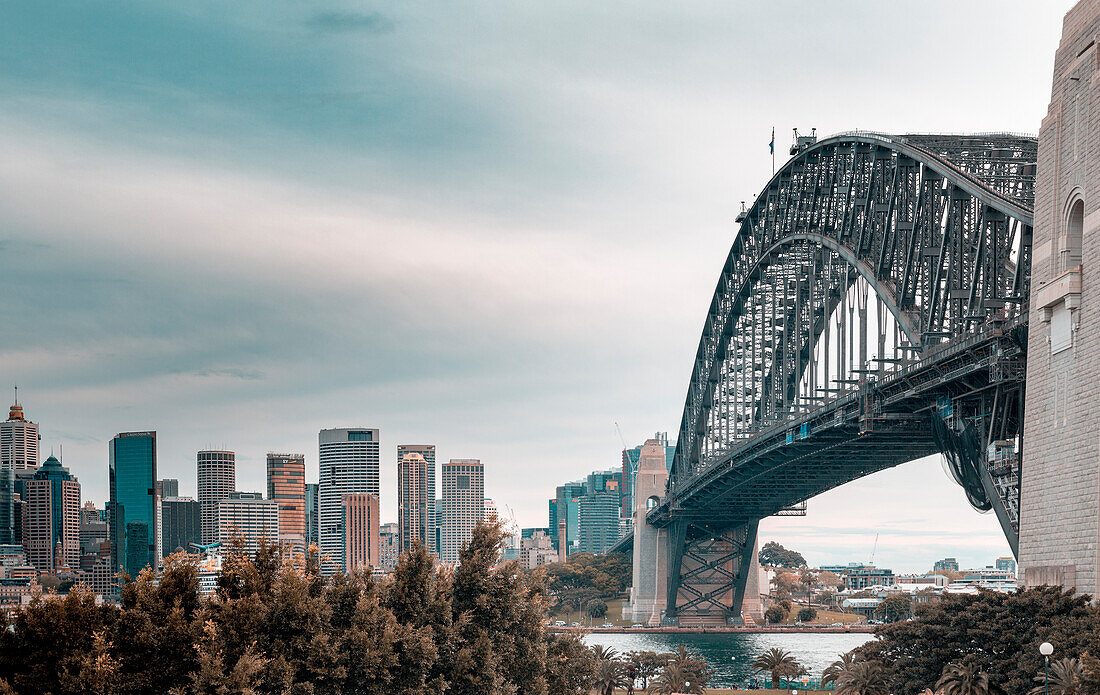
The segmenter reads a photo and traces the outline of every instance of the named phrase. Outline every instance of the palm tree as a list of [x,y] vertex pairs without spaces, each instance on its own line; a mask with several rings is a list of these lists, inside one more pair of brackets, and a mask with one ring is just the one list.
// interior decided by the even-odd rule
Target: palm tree
[[849,668],[840,673],[836,680],[836,695],[886,695],[889,690],[885,669],[879,661],[854,661]]
[[973,663],[952,662],[945,667],[940,678],[936,683],[935,690],[940,695],[992,695],[1000,690],[990,682],[988,675]]
[[1028,695],[1045,695],[1045,691],[1049,690],[1050,695],[1077,695],[1081,692],[1083,676],[1083,667],[1076,658],[1063,658],[1050,663],[1049,681],[1042,675],[1037,675],[1034,680],[1040,684],[1032,689]]
[[595,645],[590,649],[592,649],[597,660],[598,661],[613,661],[617,659],[619,655],[615,649],[599,645]]
[[831,683],[835,683],[843,673],[847,672],[858,661],[856,656],[852,651],[838,655],[839,659],[833,663],[823,671],[821,683],[823,686]]
[[769,672],[772,677],[772,688],[778,688],[780,677],[797,671],[801,668],[796,659],[787,651],[773,647],[759,656],[752,664],[753,670]]
[[599,660],[596,675],[596,680],[595,685],[600,695],[612,695],[615,688],[620,687],[626,687],[628,684],[626,673],[625,664],[619,661],[611,659]]
[[678,662],[671,661],[654,681],[654,692],[660,695],[669,695],[677,693],[704,694],[705,690],[703,684],[695,674],[685,669]]

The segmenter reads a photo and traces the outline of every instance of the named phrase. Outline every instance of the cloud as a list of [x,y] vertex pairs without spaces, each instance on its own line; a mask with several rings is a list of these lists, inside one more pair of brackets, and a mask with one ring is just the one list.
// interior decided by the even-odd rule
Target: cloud
[[320,31],[331,32],[349,32],[377,34],[391,32],[394,27],[394,22],[380,13],[365,13],[346,11],[327,11],[314,14],[307,22],[307,26]]

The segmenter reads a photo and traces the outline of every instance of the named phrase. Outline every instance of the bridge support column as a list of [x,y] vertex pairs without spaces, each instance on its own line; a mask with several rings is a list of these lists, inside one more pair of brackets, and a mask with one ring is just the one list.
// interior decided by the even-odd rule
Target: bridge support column
[[754,521],[734,527],[725,527],[682,519],[674,521],[669,530],[668,594],[664,623],[685,626],[723,626],[731,624],[743,624],[743,611],[755,620],[760,618],[760,607],[756,542],[758,522]]

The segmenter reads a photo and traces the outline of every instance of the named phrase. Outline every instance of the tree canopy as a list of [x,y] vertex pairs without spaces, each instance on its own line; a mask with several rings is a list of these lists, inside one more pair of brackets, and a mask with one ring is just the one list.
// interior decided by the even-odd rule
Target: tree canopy
[[796,569],[807,567],[807,563],[802,555],[795,551],[787,549],[775,541],[768,541],[760,550],[758,555],[759,565],[767,567],[778,567]]
[[542,627],[546,618],[544,590],[513,562],[498,563],[504,534],[496,521],[478,525],[455,570],[435,566],[423,547],[403,555],[391,577],[380,580],[367,573],[322,578],[314,548],[305,560],[284,556],[277,547],[264,544],[250,557],[238,546],[229,549],[214,595],[200,598],[195,558],[181,552],[169,557],[159,577],[147,570],[124,586],[120,604],[97,606],[94,595],[80,586],[65,597],[38,598],[0,625],[0,692],[72,694],[81,693],[202,695],[331,694],[500,694],[581,695],[591,686],[597,665],[591,653],[575,636],[551,635]]

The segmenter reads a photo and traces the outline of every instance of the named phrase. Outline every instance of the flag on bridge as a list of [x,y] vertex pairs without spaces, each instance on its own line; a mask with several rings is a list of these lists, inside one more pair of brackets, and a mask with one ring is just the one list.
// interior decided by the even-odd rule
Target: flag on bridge
[[772,132],[771,136],[771,140],[769,144],[770,153],[774,155],[774,141],[775,133],[774,126]]

